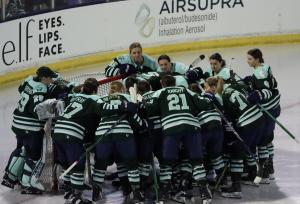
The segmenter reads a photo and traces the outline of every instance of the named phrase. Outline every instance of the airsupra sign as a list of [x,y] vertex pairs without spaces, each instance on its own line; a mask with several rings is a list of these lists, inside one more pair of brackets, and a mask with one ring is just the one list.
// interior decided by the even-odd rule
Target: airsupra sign
[[[300,5],[300,1],[286,0],[284,4],[282,0],[154,0],[136,0],[134,1],[121,1],[110,4],[99,4],[57,11],[0,23],[0,76],[29,67],[52,63],[82,56],[116,50],[127,49],[129,42],[140,41],[145,47],[166,44],[174,44],[182,42],[189,42],[224,39],[245,36],[256,36],[295,33],[300,33],[300,25],[294,20],[299,18],[300,14],[297,9]],[[111,13],[118,14],[111,17]],[[255,14],[255,18],[251,14]]]
[[223,8],[221,9],[227,8],[244,7],[244,5],[243,0],[175,0],[167,1],[169,0],[164,0],[162,3],[161,9],[160,10],[160,14],[170,13],[189,12],[194,12],[198,10],[199,11],[212,10],[218,8]]
[[59,55],[65,52],[62,42],[61,29],[64,25],[61,15],[56,17],[48,17],[40,19],[27,18],[26,20],[21,20],[15,24],[17,26],[14,26],[15,30],[13,33],[12,39],[4,42],[0,42],[1,58],[3,65],[9,66],[20,63],[25,63],[33,59],[40,58],[40,59],[57,55]]
[[164,38],[178,36],[193,36],[209,32],[211,27],[216,23],[220,17],[219,15],[218,9],[225,9],[244,8],[243,0],[166,0],[161,2],[162,4],[159,13],[159,18],[158,23],[159,27],[158,32],[158,36]]

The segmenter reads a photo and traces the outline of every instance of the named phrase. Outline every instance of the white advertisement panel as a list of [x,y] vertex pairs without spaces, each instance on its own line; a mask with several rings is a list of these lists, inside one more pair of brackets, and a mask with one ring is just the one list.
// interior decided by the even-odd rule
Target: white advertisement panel
[[177,0],[129,0],[119,2],[95,5],[59,11],[25,18],[7,22],[0,24],[0,75],[28,67],[46,63],[50,63],[74,57],[95,53],[127,48],[131,42],[138,41],[147,46],[197,40],[197,41],[230,37],[264,35],[287,33],[300,33],[300,15],[298,11],[300,0]]

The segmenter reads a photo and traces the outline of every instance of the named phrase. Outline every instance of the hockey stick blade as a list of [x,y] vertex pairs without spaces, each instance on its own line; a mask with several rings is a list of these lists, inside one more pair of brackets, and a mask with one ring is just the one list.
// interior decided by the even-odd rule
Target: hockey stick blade
[[133,102],[136,103],[137,103],[137,86],[135,82],[134,87],[130,87],[129,90],[130,95]]
[[79,160],[77,161],[76,161],[66,170],[65,171],[62,175],[61,173],[61,177],[60,175],[59,179],[63,179],[74,167],[78,164],[80,160]]
[[104,137],[110,133],[113,129],[114,128],[127,116],[127,113],[124,114],[112,125],[110,129],[109,129],[100,137],[96,140],[96,142],[89,146],[86,150],[80,157],[77,161],[76,161],[66,170],[65,171],[62,175],[60,175],[59,179],[61,179],[71,171],[82,159],[86,157],[86,156],[91,150],[95,148],[95,147]]
[[201,55],[194,60],[189,67],[190,69],[194,67],[201,61],[204,59],[205,59],[205,55],[201,54],[203,55]]

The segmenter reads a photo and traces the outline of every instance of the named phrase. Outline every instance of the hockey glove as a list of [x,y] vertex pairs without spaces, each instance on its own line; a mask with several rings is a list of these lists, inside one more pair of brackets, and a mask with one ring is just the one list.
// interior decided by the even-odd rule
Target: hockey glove
[[263,98],[262,97],[262,93],[261,95],[260,91],[256,90],[254,91],[253,91],[248,95],[247,99],[250,104],[254,105],[261,102]]
[[202,71],[201,67],[196,67],[196,68],[189,70],[185,73],[185,77],[190,85],[190,83],[194,83],[198,80],[204,77],[203,71]]
[[120,74],[123,75],[129,76],[133,74],[136,74],[137,72],[136,68],[132,65],[130,64],[121,64],[118,66],[120,70]]
[[138,104],[132,102],[129,102],[125,103],[125,109],[130,113],[134,114],[138,112]]
[[250,84],[252,80],[252,76],[248,76],[244,77],[243,81],[244,81],[245,84]]
[[198,79],[205,78],[205,76],[201,67],[196,67],[192,70],[195,70],[197,72],[198,78]]
[[277,89],[272,89],[272,95],[275,96],[279,95],[279,90]]

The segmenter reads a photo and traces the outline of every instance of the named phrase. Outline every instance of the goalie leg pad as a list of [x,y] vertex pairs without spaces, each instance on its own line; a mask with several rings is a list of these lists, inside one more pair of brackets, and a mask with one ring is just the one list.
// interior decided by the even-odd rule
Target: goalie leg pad
[[21,176],[22,175],[25,162],[25,157],[24,159],[25,154],[25,150],[23,146],[22,148],[18,148],[12,152],[12,153],[8,162],[8,164],[6,168],[6,172],[9,178],[13,181],[17,181]]

